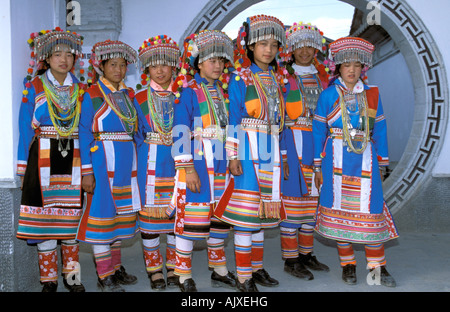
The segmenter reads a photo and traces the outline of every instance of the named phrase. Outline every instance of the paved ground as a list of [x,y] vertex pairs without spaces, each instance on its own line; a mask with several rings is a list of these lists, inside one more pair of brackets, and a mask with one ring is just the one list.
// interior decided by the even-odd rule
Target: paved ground
[[[386,243],[385,247],[388,270],[396,280],[398,287],[390,288],[378,285],[369,285],[366,279],[368,274],[363,246],[354,244],[356,256],[358,262],[357,269],[358,284],[351,286],[347,285],[342,282],[336,247],[333,241],[316,236],[314,252],[318,259],[330,267],[330,272],[314,272],[314,279],[310,281],[301,280],[290,275],[283,271],[283,262],[281,258],[279,235],[279,229],[266,230],[265,237],[264,267],[272,276],[280,281],[280,286],[273,288],[258,286],[261,292],[354,292],[450,292],[450,233],[401,233],[398,239]],[[162,292],[152,291],[145,271],[140,238],[123,242],[122,255],[122,262],[128,272],[138,277],[138,284],[126,286],[127,292],[149,292],[155,295],[180,291],[176,289],[168,289]],[[210,272],[207,268],[206,243],[202,241],[196,243],[193,259],[193,276],[199,292],[236,292],[233,290],[222,288],[212,288],[210,284]],[[98,292],[95,268],[90,246],[82,243],[80,256],[81,270],[81,279],[86,288],[87,292]],[[234,263],[233,240],[229,239],[226,245],[229,270],[235,271]],[[66,291],[63,287],[59,287],[60,292]]]

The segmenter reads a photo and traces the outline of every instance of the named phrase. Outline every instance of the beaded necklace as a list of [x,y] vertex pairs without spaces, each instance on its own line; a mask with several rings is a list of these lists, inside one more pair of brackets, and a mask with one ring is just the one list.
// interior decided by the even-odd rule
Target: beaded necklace
[[[43,74],[40,78],[42,83],[47,101],[49,114],[52,122],[59,136],[64,137],[69,137],[75,130],[78,126],[81,109],[81,102],[79,96],[79,88],[78,84],[74,83],[71,88],[64,87],[60,88],[55,87],[47,78],[46,74]],[[62,117],[63,113],[67,117]]]
[[268,117],[267,118],[269,125],[269,134],[271,131],[271,124],[276,124],[275,116],[278,112],[281,116],[280,121],[280,126],[278,132],[282,132],[284,125],[284,112],[282,108],[282,101],[280,98],[280,91],[278,86],[273,79],[273,73],[271,70],[268,75],[271,77],[269,85],[263,83],[259,74],[252,74],[253,80],[256,85],[257,83],[259,87],[263,92],[265,99],[260,99],[262,105],[266,106]]
[[[98,86],[104,98],[108,105],[116,114],[122,122],[124,126],[126,132],[131,136],[135,133],[135,127],[137,120],[137,115],[135,110],[127,95],[122,91],[118,91],[123,94],[123,98],[125,103],[125,107],[120,108],[117,102],[112,95],[110,98],[106,95],[99,82]],[[129,116],[125,116],[120,110],[127,112]]]
[[340,87],[336,85],[336,89],[339,95],[340,106],[342,118],[343,128],[343,132],[344,138],[348,145],[347,150],[353,152],[357,154],[362,154],[365,150],[370,139],[369,132],[369,122],[367,104],[367,100],[365,91],[363,91],[363,94],[360,98],[361,105],[359,105],[360,124],[363,120],[364,124],[363,140],[360,148],[355,148],[353,144],[353,139],[357,133],[357,129],[354,129],[350,121],[350,119],[347,106],[345,102],[343,93]]
[[305,100],[304,102],[305,104],[306,110],[305,114],[307,118],[312,119],[316,108],[319,96],[323,89],[317,75],[313,74],[309,74],[302,77],[300,75],[296,75],[296,80],[301,90]]
[[[173,120],[174,116],[173,101],[173,94],[169,92],[169,95],[165,96],[160,95],[155,91],[156,98],[156,102],[151,89],[150,85],[147,91],[148,105],[152,121],[155,127],[156,131],[162,134],[170,134],[172,131]],[[168,120],[165,120],[164,115],[165,111],[169,116]],[[166,106],[164,110],[163,103],[167,104]]]
[[[217,93],[219,96],[219,101],[214,101],[208,88],[203,81],[202,83],[201,81],[201,87],[203,91],[206,96],[206,98],[208,105],[209,110],[212,115],[214,119],[214,123],[219,126],[226,126],[227,120],[227,109],[225,104],[225,100],[222,94],[218,89],[219,88],[216,82],[216,89]],[[218,106],[222,103],[222,107]]]

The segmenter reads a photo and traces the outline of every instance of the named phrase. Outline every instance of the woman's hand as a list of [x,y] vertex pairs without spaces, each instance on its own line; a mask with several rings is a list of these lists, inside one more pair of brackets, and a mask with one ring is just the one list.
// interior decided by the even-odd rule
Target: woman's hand
[[322,174],[321,169],[317,172],[315,172],[314,178],[314,182],[317,189],[318,190],[320,190],[320,186],[321,186],[323,182],[323,178]]
[[283,162],[283,163],[284,179],[287,180],[288,180],[289,176],[289,166],[287,162]]
[[242,174],[243,174],[242,166],[240,161],[239,159],[229,160],[229,169],[230,173],[234,176],[238,176]]
[[200,193],[201,182],[200,181],[198,174],[194,168],[192,167],[193,168],[189,168],[185,169],[186,173],[186,186],[191,192],[196,193]]
[[88,193],[93,195],[95,187],[96,184],[94,175],[88,175],[82,177],[82,189]]

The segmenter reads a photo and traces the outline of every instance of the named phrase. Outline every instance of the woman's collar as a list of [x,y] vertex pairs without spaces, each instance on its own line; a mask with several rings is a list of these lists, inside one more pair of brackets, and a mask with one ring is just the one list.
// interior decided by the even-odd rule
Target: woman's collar
[[361,79],[359,79],[353,88],[353,90],[349,90],[346,85],[344,81],[340,76],[336,81],[337,82],[346,90],[351,93],[355,94],[363,92],[365,89],[364,83],[363,83]]
[[116,89],[104,76],[100,76],[99,79],[111,92],[114,92],[122,90],[127,89],[127,87],[122,80],[119,85],[119,89],[117,91]]
[[293,62],[292,67],[297,75],[301,76],[303,75],[314,74],[318,72],[315,66],[312,64],[308,66],[301,66],[294,63]]
[[50,69],[48,69],[45,74],[46,74],[49,81],[55,86],[72,86],[73,82],[72,76],[71,76],[70,72],[68,72],[62,85],[58,82],[52,73]]
[[[262,71],[265,71],[259,67],[256,63],[252,63],[250,67],[251,71],[255,73]],[[269,72],[273,70],[273,68],[270,64],[268,67],[268,70]]]
[[151,89],[155,90],[156,91],[168,91],[172,90],[173,81],[172,79],[168,87],[165,89],[162,87],[157,83],[150,79],[150,85]]

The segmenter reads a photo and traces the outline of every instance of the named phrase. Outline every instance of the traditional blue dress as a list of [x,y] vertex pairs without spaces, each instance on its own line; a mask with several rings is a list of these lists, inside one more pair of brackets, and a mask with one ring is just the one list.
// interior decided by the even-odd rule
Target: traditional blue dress
[[391,215],[383,197],[382,182],[379,167],[388,165],[387,127],[380,96],[377,87],[365,85],[360,80],[353,89],[349,91],[341,79],[336,79],[332,85],[321,93],[313,121],[314,156],[316,166],[321,166],[323,178],[316,224],[316,231],[323,236],[340,241],[372,244],[386,241],[397,236],[396,230]]

